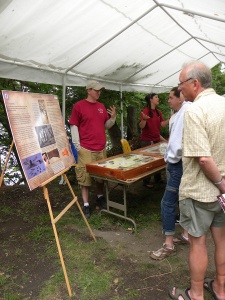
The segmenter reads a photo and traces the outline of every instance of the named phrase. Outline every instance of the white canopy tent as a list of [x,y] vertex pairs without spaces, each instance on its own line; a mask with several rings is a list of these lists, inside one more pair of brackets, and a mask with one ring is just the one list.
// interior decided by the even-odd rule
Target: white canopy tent
[[225,61],[225,0],[219,0],[91,0],[38,0],[34,1],[22,0],[0,0],[0,77],[62,85],[64,86],[64,101],[65,99],[65,86],[84,86],[87,78],[93,78],[103,82],[106,88],[119,91],[164,92],[177,84],[180,70],[183,63],[190,60],[199,59],[204,62],[211,68],[217,64]]

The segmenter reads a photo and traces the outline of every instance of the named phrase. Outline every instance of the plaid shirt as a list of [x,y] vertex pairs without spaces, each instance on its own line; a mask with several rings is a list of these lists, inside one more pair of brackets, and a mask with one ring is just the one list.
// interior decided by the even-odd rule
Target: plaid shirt
[[184,118],[183,147],[183,175],[181,181],[179,192],[179,200],[190,198],[202,202],[212,202],[217,201],[216,196],[220,193],[218,189],[204,174],[200,167],[196,157],[211,156],[216,164],[222,176],[225,176],[225,98],[216,94],[213,89],[209,88],[200,93],[196,98],[191,106],[186,110]]

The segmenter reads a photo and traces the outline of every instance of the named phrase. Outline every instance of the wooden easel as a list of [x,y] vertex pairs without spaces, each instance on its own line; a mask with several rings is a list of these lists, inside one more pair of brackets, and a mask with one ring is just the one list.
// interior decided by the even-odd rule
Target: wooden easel
[[[47,202],[48,207],[52,225],[55,237],[58,250],[62,267],[68,291],[70,298],[72,294],[69,282],[65,265],[62,253],[60,244],[56,227],[56,224],[60,219],[68,210],[75,202],[77,206],[89,230],[94,240],[96,241],[96,239],[85,216],[84,215],[77,198],[74,193],[69,181],[65,173],[70,169],[68,168],[67,168],[50,179],[42,184],[41,187],[43,187],[44,197]],[[73,197],[73,200],[60,212],[56,218],[54,218],[52,210],[48,192],[46,185],[54,179],[61,175],[63,176],[65,181],[69,188]]]
[[[56,224],[61,218],[70,208],[75,202],[77,206],[89,230],[92,237],[93,237],[94,241],[96,241],[95,235],[94,234],[81,208],[77,198],[74,192],[66,175],[66,172],[71,168],[67,168],[62,171],[58,173],[45,182],[40,185],[40,187],[44,187],[43,188],[44,197],[47,202],[49,212],[54,234],[62,267],[67,287],[69,296],[71,297],[72,295],[71,289],[66,269],[64,261],[60,244],[56,227]],[[59,176],[63,176],[64,180],[68,186],[72,195],[73,198],[67,206],[54,218],[49,196],[48,189],[46,185]],[[0,188],[3,182],[4,174],[12,149],[14,144],[14,141],[12,141],[2,172],[0,179]]]
[[[64,261],[59,240],[57,231],[56,224],[61,218],[69,209],[75,202],[91,234],[94,240],[97,241],[83,212],[75,195],[67,177],[66,172],[68,171],[72,164],[68,167],[69,163],[67,163],[65,169],[38,185],[41,187],[43,187],[44,197],[47,202],[48,207],[52,225],[60,258],[65,278],[69,295],[71,298],[72,294],[68,278]],[[49,183],[53,180],[59,176],[63,176],[63,177],[71,192],[73,198],[71,202],[59,213],[57,217],[54,218],[50,201],[49,196],[47,185]],[[21,94],[19,93],[21,92],[3,91],[3,101],[10,99],[16,103],[19,101],[18,103],[23,103],[25,100],[32,103],[37,103],[33,99],[32,95],[28,93],[24,93],[24,99],[20,102],[20,98],[16,97]],[[4,173],[14,144],[13,140],[12,143],[1,175],[0,182],[0,188],[4,177]],[[53,95],[43,95],[39,97],[44,101],[50,98],[53,101],[57,102],[57,97]],[[61,116],[61,112],[58,106],[58,113],[55,109],[55,114],[59,117]],[[66,138],[66,133],[63,125],[61,129],[62,133]],[[9,124],[10,122],[11,115],[12,114],[8,113]],[[8,101],[6,101],[5,103],[7,111],[7,105]],[[16,137],[14,137],[15,143],[17,142]],[[35,126],[31,123],[30,125]],[[19,113],[17,117],[19,118]],[[12,134],[13,136],[13,129]]]

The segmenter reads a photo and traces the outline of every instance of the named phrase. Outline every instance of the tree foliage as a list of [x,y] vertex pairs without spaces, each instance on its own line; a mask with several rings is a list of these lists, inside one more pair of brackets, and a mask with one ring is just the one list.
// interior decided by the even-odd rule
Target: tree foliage
[[224,64],[217,64],[212,70],[212,86],[219,95],[225,95],[225,68]]

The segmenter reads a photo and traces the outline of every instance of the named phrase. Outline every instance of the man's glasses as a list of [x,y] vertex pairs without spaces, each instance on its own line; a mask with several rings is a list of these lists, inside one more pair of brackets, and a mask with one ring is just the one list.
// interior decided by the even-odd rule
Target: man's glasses
[[184,83],[188,81],[193,79],[194,78],[189,78],[185,80],[185,81],[178,83],[178,87],[182,85]]

